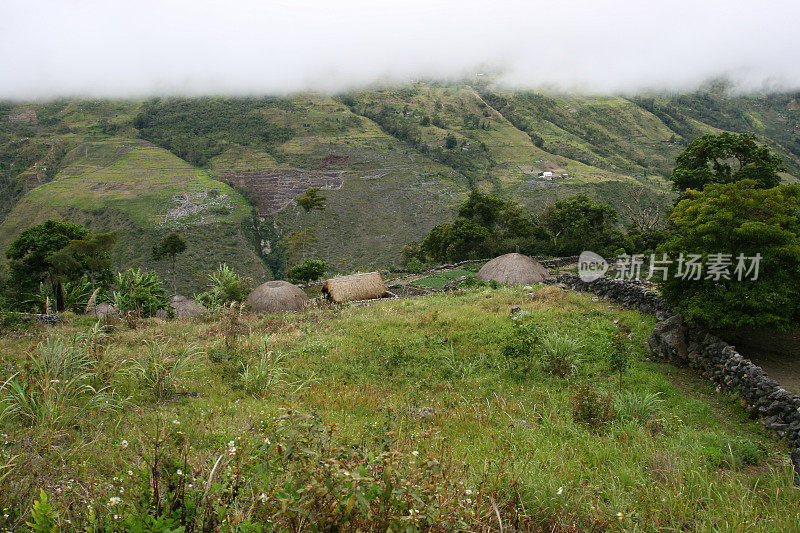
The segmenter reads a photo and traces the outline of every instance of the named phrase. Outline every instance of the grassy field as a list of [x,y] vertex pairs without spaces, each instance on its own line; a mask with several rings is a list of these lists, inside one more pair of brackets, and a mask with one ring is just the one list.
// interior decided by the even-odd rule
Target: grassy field
[[[0,431],[0,499],[3,503],[2,529],[20,530],[43,489],[54,511],[48,514],[64,529],[159,531],[184,525],[187,531],[337,530],[696,531],[791,531],[799,524],[798,495],[784,448],[731,397],[719,393],[691,371],[648,360],[645,340],[654,326],[653,318],[548,286],[531,299],[520,289],[479,289],[358,308],[316,309],[303,314],[256,317],[228,315],[193,321],[140,321],[133,330],[121,322],[100,327],[87,318],[66,316],[64,325],[0,337],[4,373],[19,382],[22,393],[5,397],[7,409]],[[620,327],[631,334],[622,351],[635,359],[620,384],[607,359],[612,335]],[[516,304],[526,312],[512,320],[508,310]]]

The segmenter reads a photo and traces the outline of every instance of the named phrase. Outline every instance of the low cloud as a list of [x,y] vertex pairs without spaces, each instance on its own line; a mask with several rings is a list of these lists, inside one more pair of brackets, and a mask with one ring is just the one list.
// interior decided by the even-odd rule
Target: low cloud
[[381,83],[400,83],[419,78],[470,79],[480,72],[511,88],[537,88],[602,93],[629,93],[647,90],[692,90],[710,78],[726,77],[744,92],[800,88],[800,34],[795,27],[800,15],[800,4],[794,1],[752,2],[673,0],[669,2],[598,0],[525,1],[383,0],[306,1],[180,0],[4,0],[0,6],[0,98],[24,99],[69,96],[127,97],[160,94],[281,94],[310,90],[334,92]]

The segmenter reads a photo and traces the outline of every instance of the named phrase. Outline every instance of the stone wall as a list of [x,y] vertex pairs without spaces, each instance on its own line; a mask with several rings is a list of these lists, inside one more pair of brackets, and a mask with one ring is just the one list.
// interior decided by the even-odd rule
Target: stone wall
[[800,397],[784,389],[761,368],[742,356],[734,347],[703,329],[686,324],[680,314],[675,314],[665,303],[651,285],[642,282],[604,278],[586,283],[574,274],[565,274],[545,281],[549,284],[560,284],[574,290],[591,292],[617,302],[625,306],[656,315],[659,321],[647,342],[656,357],[681,365],[690,365],[723,390],[736,394],[746,402],[751,415],[760,417],[766,427],[779,438],[785,439],[792,449],[791,457],[795,468],[796,482],[800,481]]

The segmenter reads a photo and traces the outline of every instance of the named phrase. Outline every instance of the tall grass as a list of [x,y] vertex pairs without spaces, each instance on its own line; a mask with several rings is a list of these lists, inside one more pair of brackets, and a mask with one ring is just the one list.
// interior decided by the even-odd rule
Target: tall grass
[[127,370],[127,373],[137,378],[141,386],[150,390],[157,400],[163,400],[173,396],[187,379],[191,375],[199,370],[201,352],[195,345],[189,345],[171,354],[165,352],[163,343],[148,341],[146,345],[145,354],[140,358],[135,359]]
[[541,341],[542,346],[543,364],[547,371],[562,377],[572,374],[575,370],[578,363],[578,359],[577,355],[579,351],[583,346],[580,341],[567,335],[562,335],[554,332],[550,332],[543,337]]
[[124,406],[125,400],[120,398],[109,384],[97,385],[95,361],[86,348],[86,344],[77,339],[50,338],[38,345],[31,359],[32,371],[24,374],[18,373],[7,379],[0,387],[0,406],[4,406],[0,415],[0,419],[14,418],[29,426],[42,425],[52,428],[68,427],[91,411],[114,409]]

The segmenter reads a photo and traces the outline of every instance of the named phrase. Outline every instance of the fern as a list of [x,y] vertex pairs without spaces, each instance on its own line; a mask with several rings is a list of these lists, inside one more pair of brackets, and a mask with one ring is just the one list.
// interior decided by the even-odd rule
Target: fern
[[26,525],[30,527],[35,533],[51,533],[57,531],[57,516],[49,500],[48,496],[44,490],[40,489],[39,499],[35,501],[31,513],[31,522],[26,522]]

